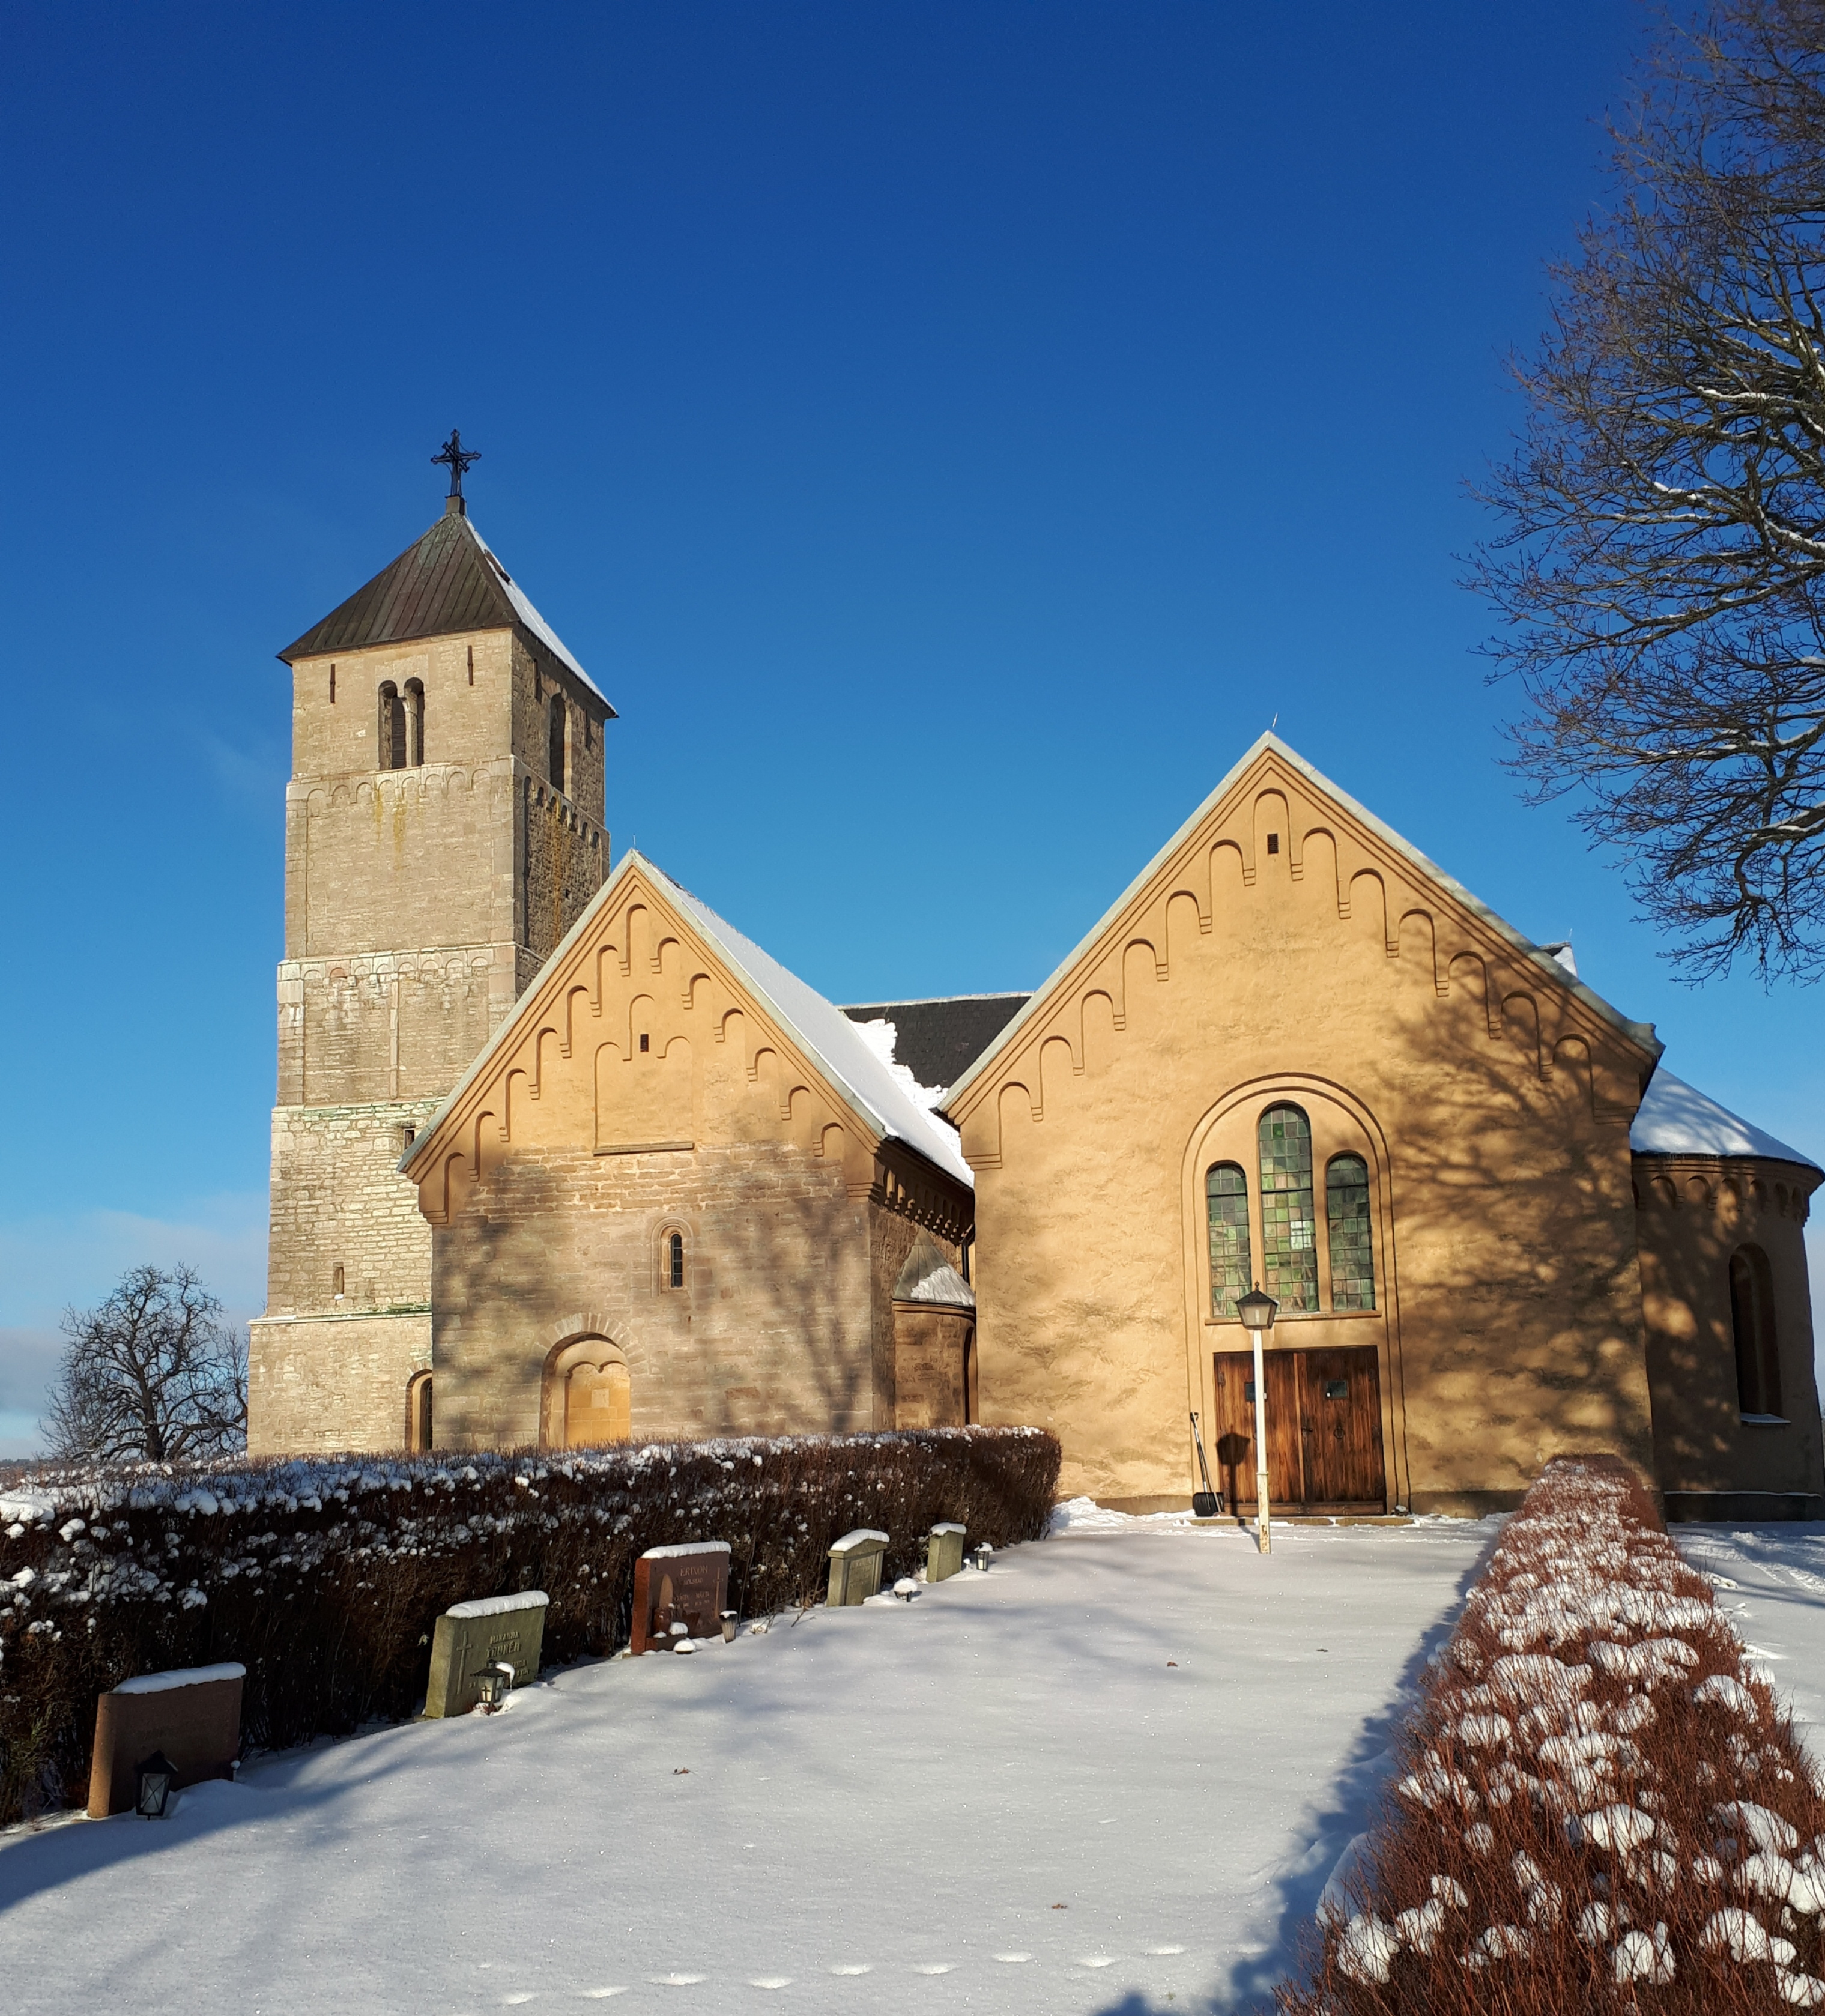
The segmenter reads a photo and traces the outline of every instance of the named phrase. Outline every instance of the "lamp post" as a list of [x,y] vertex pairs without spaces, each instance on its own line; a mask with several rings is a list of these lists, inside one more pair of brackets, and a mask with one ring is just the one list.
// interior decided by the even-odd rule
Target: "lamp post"
[[1254,1417],[1258,1551],[1264,1555],[1271,1550],[1269,1470],[1267,1453],[1267,1417],[1264,1360],[1264,1337],[1270,1335],[1278,1302],[1257,1287],[1236,1301],[1237,1314],[1252,1337],[1254,1364]]

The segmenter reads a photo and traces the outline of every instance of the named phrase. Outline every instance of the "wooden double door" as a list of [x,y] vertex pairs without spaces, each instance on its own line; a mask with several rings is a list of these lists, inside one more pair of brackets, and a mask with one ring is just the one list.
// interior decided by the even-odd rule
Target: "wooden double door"
[[[1276,1511],[1384,1511],[1386,1505],[1378,1352],[1374,1347],[1271,1350],[1265,1355],[1270,1505]],[[1253,1352],[1215,1353],[1215,1455],[1218,1473],[1215,1480],[1231,1511],[1256,1508]]]

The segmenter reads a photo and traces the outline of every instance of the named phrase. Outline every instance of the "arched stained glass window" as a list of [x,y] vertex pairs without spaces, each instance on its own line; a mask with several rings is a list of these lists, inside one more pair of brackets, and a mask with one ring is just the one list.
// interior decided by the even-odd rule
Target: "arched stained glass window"
[[1242,1168],[1233,1162],[1214,1165],[1206,1174],[1212,1315],[1220,1319],[1234,1319],[1236,1299],[1248,1293],[1252,1284],[1251,1241],[1246,1177]]
[[1306,1114],[1294,1105],[1278,1103],[1263,1112],[1258,1126],[1263,1241],[1263,1287],[1278,1301],[1281,1315],[1315,1312],[1319,1306],[1315,1211],[1310,1127]]
[[1326,1168],[1326,1190],[1331,1306],[1335,1312],[1372,1311],[1376,1307],[1368,1169],[1363,1158],[1351,1153],[1333,1157]]

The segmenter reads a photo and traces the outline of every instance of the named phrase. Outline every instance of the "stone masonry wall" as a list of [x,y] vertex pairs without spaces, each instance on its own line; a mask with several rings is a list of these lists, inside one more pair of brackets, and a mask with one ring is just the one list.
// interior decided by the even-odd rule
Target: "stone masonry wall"
[[[428,1308],[431,1259],[430,1229],[418,1211],[416,1188],[396,1172],[408,1129],[421,1129],[435,1110],[435,1100],[422,1100],[328,1107],[280,1107],[274,1112],[268,1315]],[[344,1299],[335,1300],[335,1268],[344,1267]]]
[[[509,1446],[538,1438],[546,1359],[575,1334],[599,1334],[619,1348],[630,1369],[635,1438],[842,1431],[892,1425],[873,1382],[870,1207],[846,1195],[841,1166],[787,1144],[758,1143],[646,1154],[592,1154],[587,1147],[545,1147],[513,1157],[469,1192],[463,1208],[433,1234],[437,1437],[442,1447]],[[666,1286],[664,1241],[675,1229],[686,1239],[685,1287]]]
[[412,1373],[428,1368],[431,1360],[431,1319],[427,1311],[413,1314],[300,1316],[259,1319],[250,1325],[250,1454],[258,1455],[398,1449],[406,1446],[406,1389]]

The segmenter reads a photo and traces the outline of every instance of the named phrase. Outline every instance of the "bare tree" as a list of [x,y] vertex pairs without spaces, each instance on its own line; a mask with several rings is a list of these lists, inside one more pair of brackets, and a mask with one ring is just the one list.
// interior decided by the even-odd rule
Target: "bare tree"
[[41,1426],[54,1455],[67,1460],[170,1460],[229,1453],[246,1446],[247,1363],[246,1335],[221,1322],[221,1304],[202,1286],[194,1270],[182,1263],[168,1272],[149,1265],[131,1269],[99,1309],[67,1311],[62,1326],[68,1343],[48,1417]]
[[1490,649],[1527,696],[1514,760],[1538,800],[1578,791],[1578,818],[1593,841],[1624,849],[1643,912],[1673,937],[1675,964],[1690,979],[1714,975],[1745,956],[1763,973],[1815,976],[1825,964],[1825,0],[1722,0],[1696,27],[1664,27],[1630,118],[1614,128],[1617,206],[1586,227],[1576,257],[1554,268],[1558,305],[1538,354],[1515,367],[1530,404],[1524,437],[1485,493],[1506,519],[1505,532],[1477,554],[1474,577],[1506,619]]

